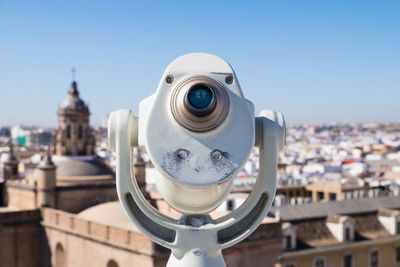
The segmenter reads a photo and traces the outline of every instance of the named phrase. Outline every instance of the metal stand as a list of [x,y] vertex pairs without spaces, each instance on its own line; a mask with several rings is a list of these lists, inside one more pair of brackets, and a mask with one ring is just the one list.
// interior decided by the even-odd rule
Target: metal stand
[[193,251],[188,251],[180,258],[177,257],[172,253],[167,264],[167,267],[203,267],[207,266],[224,267],[226,266],[222,255],[221,250],[213,254],[203,252],[199,250],[191,250]]
[[137,146],[137,118],[133,117],[129,110],[122,110],[110,113],[109,124],[109,143],[112,151],[116,152],[116,179],[118,196],[126,213],[139,230],[152,240],[162,246],[169,248],[172,252],[167,267],[187,266],[194,267],[221,267],[226,266],[221,253],[222,249],[232,246],[249,236],[261,223],[267,214],[274,199],[277,175],[277,155],[284,145],[285,123],[282,114],[271,111],[263,111],[260,117],[256,117],[256,132],[255,145],[260,148],[260,172],[253,190],[244,203],[237,209],[229,214],[214,221],[207,215],[198,215],[184,216],[178,221],[162,214],[151,206],[142,195],[134,177],[133,169],[131,165],[131,148]]

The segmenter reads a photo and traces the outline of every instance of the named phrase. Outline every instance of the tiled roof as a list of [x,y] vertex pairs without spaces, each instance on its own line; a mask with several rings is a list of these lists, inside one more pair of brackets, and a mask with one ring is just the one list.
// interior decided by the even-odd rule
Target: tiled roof
[[300,221],[292,224],[296,226],[297,240],[297,249],[305,249],[309,248],[330,245],[340,243],[332,234],[326,225],[326,222],[323,220],[310,220],[306,221]]
[[374,239],[383,237],[387,237],[391,235],[390,234],[383,226],[379,221],[376,215],[377,214],[363,214],[365,215],[360,215],[352,216],[354,223],[356,235],[356,240]]

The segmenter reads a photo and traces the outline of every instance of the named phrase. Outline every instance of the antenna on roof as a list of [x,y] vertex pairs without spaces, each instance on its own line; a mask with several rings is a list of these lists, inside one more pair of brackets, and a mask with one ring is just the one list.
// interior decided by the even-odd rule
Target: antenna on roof
[[76,69],[74,68],[71,69],[72,75],[72,80],[75,81],[75,79]]

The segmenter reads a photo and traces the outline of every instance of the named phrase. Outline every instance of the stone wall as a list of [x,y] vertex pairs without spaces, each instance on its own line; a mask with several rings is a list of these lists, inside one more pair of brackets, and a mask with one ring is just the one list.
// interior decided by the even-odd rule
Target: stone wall
[[115,188],[115,184],[101,184],[99,185],[90,185],[68,186],[57,186],[56,191],[56,208],[68,212],[77,213],[88,208],[105,202],[117,200],[118,198],[117,193]]
[[51,261],[54,266],[93,266],[106,267],[109,262],[113,261],[120,266],[156,266],[158,267],[165,266],[168,255],[167,251],[159,250],[157,246],[146,237],[140,233],[97,223],[82,219],[73,214],[47,208],[42,208],[43,224],[52,254]]
[[[57,186],[55,190],[55,208],[68,212],[77,213],[83,210],[101,203],[117,200],[118,198],[114,183],[113,182],[102,184],[94,184],[65,186]],[[5,192],[5,200],[7,201],[7,205],[11,207],[17,207],[21,209],[32,209],[39,208],[38,203],[38,191],[35,183],[30,179],[20,179],[22,180],[7,181]]]
[[[81,218],[77,215],[49,208],[19,211],[8,208],[0,211],[0,266],[15,267],[66,267],[70,266],[79,267],[107,267],[111,266],[126,267],[136,266],[145,267],[165,267],[170,252],[151,241],[144,235],[131,228],[131,223],[127,222],[121,227],[106,225]],[[281,252],[282,246],[281,232],[279,223],[265,223],[260,226],[250,237],[233,247],[222,251],[229,267],[250,266],[273,266]]]
[[[109,226],[93,222],[80,218],[73,214],[47,208],[42,208],[43,223],[52,253],[52,264],[58,262],[60,266],[71,266],[72,261],[74,266],[106,266],[108,262],[113,261],[117,263],[119,267],[141,266],[144,267],[163,267],[166,265],[170,251],[154,243],[141,233],[127,230],[117,227]],[[256,266],[261,266],[272,267],[276,262],[280,253],[282,252],[282,237],[280,223],[263,223],[250,237],[233,247],[223,251],[224,257],[229,267]],[[64,252],[57,254],[57,247]],[[60,264],[61,261],[64,265]]]
[[22,210],[22,211],[6,209],[2,209],[0,212],[0,266],[15,267],[46,267],[50,266],[50,253],[47,240],[43,230],[40,224],[41,218],[40,210]]
[[35,187],[29,184],[24,180],[18,181],[7,181],[6,186],[6,191],[5,189],[7,205],[11,207],[17,207],[21,209],[36,209],[37,193]]

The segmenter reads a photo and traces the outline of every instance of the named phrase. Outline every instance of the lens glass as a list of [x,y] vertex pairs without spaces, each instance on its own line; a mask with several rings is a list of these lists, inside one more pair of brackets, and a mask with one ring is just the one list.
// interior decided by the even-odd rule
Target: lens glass
[[203,109],[207,108],[210,104],[213,98],[213,91],[207,86],[203,84],[199,84],[194,86],[189,90],[187,97],[190,104],[193,108],[198,109]]

